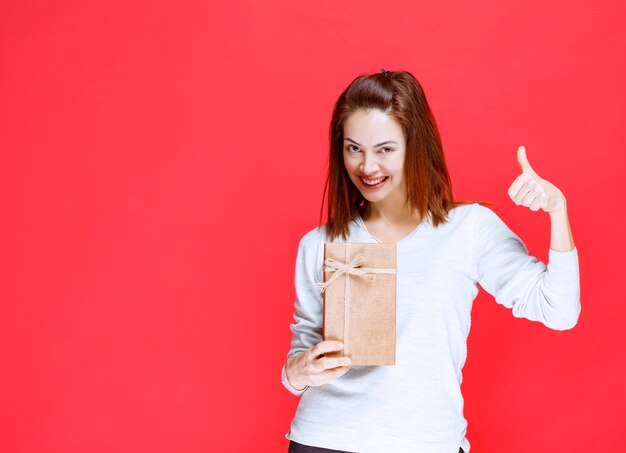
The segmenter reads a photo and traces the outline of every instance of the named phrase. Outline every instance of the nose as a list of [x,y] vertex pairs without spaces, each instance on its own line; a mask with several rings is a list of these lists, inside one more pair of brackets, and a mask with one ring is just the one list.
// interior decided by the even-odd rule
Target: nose
[[363,153],[363,158],[361,171],[366,175],[372,175],[376,173],[378,168],[378,158],[374,155],[370,155],[367,153]]

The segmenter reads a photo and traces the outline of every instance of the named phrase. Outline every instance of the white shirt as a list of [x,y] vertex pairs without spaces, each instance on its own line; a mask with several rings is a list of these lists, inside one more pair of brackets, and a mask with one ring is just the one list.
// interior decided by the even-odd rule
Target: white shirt
[[[321,386],[310,386],[299,392],[288,383],[283,365],[281,382],[293,394],[301,397],[286,438],[307,445],[361,453],[382,452],[458,453],[459,446],[469,453],[470,444],[466,437],[467,423],[463,413],[462,370],[467,355],[466,342],[470,329],[472,304],[478,292],[478,284],[495,297],[497,302],[512,310],[513,316],[540,322],[554,330],[571,329],[577,322],[581,307],[577,248],[567,252],[549,251],[548,265],[528,254],[526,246],[490,208],[475,203],[450,210],[448,223],[434,227],[428,218],[407,236],[397,243],[396,332],[396,365],[368,366],[353,365],[344,375]],[[325,224],[308,232],[301,239],[298,248],[295,273],[296,298],[291,344],[287,359],[322,341],[323,296],[316,283],[323,281],[322,268]],[[369,234],[359,215],[350,225],[350,234],[346,242],[381,242]],[[344,242],[340,236],[335,242]]]

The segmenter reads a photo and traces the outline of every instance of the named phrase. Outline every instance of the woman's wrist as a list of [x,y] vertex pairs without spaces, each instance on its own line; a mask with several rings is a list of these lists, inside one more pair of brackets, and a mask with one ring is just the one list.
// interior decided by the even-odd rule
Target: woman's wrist
[[289,383],[294,389],[299,391],[307,388],[309,386],[300,381],[298,374],[293,366],[295,360],[295,356],[288,360],[285,369],[286,376]]

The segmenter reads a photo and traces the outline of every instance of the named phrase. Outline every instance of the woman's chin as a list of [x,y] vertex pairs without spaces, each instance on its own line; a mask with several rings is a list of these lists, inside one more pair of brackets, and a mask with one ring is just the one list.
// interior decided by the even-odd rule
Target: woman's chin
[[368,202],[371,203],[376,203],[382,201],[385,197],[384,195],[378,196],[373,196],[369,194],[364,194],[362,193],[363,198]]

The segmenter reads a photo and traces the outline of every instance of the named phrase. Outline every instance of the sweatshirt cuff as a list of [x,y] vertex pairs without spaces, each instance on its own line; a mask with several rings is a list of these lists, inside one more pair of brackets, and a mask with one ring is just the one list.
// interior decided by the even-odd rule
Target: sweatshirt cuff
[[561,256],[573,255],[577,255],[577,247],[575,246],[572,250],[568,251],[558,251],[554,250],[551,248],[549,248],[549,253],[550,255]]
[[550,248],[548,256],[548,267],[555,269],[557,268],[561,269],[562,268],[569,270],[570,272],[577,273],[578,269],[578,251],[575,246],[572,250],[563,252],[554,250]]
[[546,274],[543,281],[544,290],[550,289],[555,294],[559,294],[562,298],[567,294],[576,299],[576,303],[572,301],[570,306],[579,306],[580,292],[580,282],[578,252],[575,247],[572,251],[561,252],[549,249],[549,257]]
[[309,387],[310,386],[307,386],[303,389],[299,390],[295,389],[289,382],[286,375],[286,364],[284,364],[282,368],[281,377],[282,384],[293,394],[297,396],[299,396],[303,394]]

